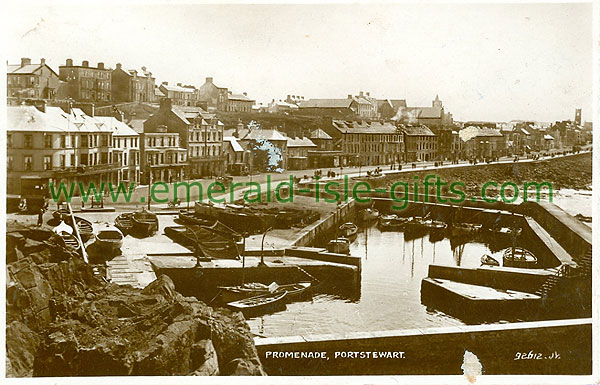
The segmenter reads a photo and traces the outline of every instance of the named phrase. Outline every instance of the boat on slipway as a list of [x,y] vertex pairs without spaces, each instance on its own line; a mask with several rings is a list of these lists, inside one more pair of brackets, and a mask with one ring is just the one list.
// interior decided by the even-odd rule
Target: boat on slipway
[[340,237],[329,241],[328,245],[327,246],[327,250],[332,253],[345,254],[349,254],[350,252],[350,242],[348,238]]
[[95,234],[96,242],[99,248],[109,253],[113,253],[120,249],[122,245],[123,241],[123,235],[121,231],[116,227],[112,225],[107,224],[106,227],[102,228]]
[[132,227],[130,231],[135,234],[142,237],[147,237],[152,235],[158,231],[158,227],[159,223],[157,214],[154,213],[143,208],[142,210],[134,212],[131,214]]

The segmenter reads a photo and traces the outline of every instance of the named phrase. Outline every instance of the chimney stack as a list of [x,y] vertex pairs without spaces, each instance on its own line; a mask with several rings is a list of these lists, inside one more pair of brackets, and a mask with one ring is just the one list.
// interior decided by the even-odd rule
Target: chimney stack
[[66,62],[66,66],[73,66],[73,60],[71,59],[67,59]]
[[352,99],[352,95],[350,94],[348,94],[347,97],[347,99]]
[[116,65],[116,69],[121,69],[122,68],[122,64],[121,63],[117,63]]
[[160,105],[160,109],[165,110],[171,110],[172,108],[172,102],[170,98],[165,98],[161,100]]
[[359,97],[363,97],[363,91],[360,91],[359,93]]
[[97,66],[98,69],[104,69],[104,64],[103,62],[99,62]]
[[243,92],[243,95],[246,96],[247,96],[247,92]]
[[182,87],[182,83],[177,83],[177,86]]
[[366,96],[369,97],[370,97],[370,92],[366,92]]
[[162,84],[164,85],[168,85],[168,81],[163,81]]
[[29,58],[21,58],[21,66],[30,65],[31,63],[31,59]]
[[206,77],[206,83],[211,83],[213,82],[213,78],[211,77]]
[[87,67],[85,68],[89,67],[89,63],[86,59],[85,61],[82,61],[82,67]]
[[45,58],[41,58],[40,61],[40,65],[42,65],[42,66],[46,64],[46,62]]

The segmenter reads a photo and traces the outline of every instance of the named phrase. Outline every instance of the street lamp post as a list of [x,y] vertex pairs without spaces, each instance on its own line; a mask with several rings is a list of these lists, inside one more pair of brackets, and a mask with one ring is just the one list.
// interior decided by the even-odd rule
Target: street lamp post
[[263,234],[261,244],[261,259],[259,263],[259,266],[266,266],[266,264],[264,262],[264,243],[265,237],[268,231],[269,231],[273,228],[272,227],[268,227]]

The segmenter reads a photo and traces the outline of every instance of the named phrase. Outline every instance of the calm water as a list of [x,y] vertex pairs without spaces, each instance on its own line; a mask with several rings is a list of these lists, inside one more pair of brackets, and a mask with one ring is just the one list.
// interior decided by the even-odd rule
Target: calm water
[[413,240],[405,241],[403,232],[381,232],[375,227],[371,227],[366,230],[362,230],[351,246],[351,254],[363,258],[360,299],[354,301],[327,294],[314,293],[312,301],[292,303],[287,305],[288,310],[248,320],[253,332],[265,336],[278,336],[337,333],[446,326],[462,324],[460,320],[421,305],[420,294],[421,280],[428,275],[428,266],[433,263],[452,266],[479,267],[482,254],[489,254],[500,260],[498,252],[492,253],[487,246],[481,243],[468,243],[461,246],[452,245],[448,239],[433,243],[429,241],[429,235]]

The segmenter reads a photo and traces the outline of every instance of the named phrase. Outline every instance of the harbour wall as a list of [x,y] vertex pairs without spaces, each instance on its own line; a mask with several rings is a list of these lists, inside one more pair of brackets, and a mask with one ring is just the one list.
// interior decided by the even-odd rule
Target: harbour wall
[[[426,375],[461,375],[465,351],[473,352],[481,364],[483,374],[492,375],[524,374],[533,375],[591,375],[592,365],[592,319],[578,319],[502,324],[461,326],[437,328],[350,333],[342,335],[322,335],[264,338],[255,338],[255,343],[263,366],[269,375]],[[347,358],[335,357],[338,352],[377,352],[403,352],[404,358]],[[273,352],[325,352],[328,359],[304,358],[273,358]],[[532,351],[531,359],[516,359],[518,353],[528,356]]]

